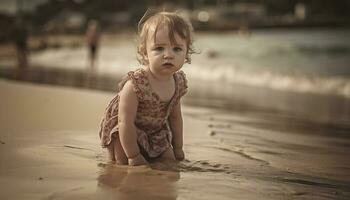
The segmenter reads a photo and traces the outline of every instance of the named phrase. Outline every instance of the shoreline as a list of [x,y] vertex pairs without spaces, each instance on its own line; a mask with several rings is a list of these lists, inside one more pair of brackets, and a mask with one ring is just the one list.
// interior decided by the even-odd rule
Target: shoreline
[[[188,79],[192,92],[185,96],[184,101],[185,105],[204,107],[210,107],[216,109],[228,109],[232,111],[238,111],[248,109],[252,109],[257,111],[268,112],[284,113],[298,117],[313,123],[323,123],[330,126],[347,125],[350,120],[350,104],[350,99],[340,95],[279,90],[272,88],[234,83],[223,85],[222,82],[217,82],[192,79]],[[63,87],[108,92],[115,92],[117,88],[118,83],[122,76],[116,72],[112,74],[102,71],[92,76],[90,82],[87,78],[87,72],[79,68],[74,69],[50,66],[33,66],[27,70],[23,71],[25,79],[16,77],[16,69],[11,67],[4,67],[0,68],[0,77],[10,80],[18,81],[19,80],[24,83],[31,83],[43,85],[59,86]]]

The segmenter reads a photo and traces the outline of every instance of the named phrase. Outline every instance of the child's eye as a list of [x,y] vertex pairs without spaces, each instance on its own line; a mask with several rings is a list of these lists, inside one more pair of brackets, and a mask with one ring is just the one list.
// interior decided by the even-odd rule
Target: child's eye
[[165,48],[161,47],[156,47],[152,50],[159,51],[161,51]]
[[177,52],[183,51],[182,50],[182,48],[178,47],[174,47],[174,51]]

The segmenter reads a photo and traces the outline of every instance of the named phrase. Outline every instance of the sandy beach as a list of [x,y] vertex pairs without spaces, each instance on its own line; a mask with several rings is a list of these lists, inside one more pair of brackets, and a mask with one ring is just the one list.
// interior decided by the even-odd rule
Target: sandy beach
[[328,127],[321,124],[306,122],[294,116],[281,113],[270,113],[253,110],[237,111],[188,106],[183,106],[186,160],[175,165],[164,163],[153,163],[149,166],[137,167],[117,166],[108,162],[105,150],[100,148],[98,134],[99,122],[107,103],[112,98],[113,93],[76,89],[71,88],[23,83],[0,79],[1,98],[0,113],[0,199],[148,199],[350,199],[350,172],[348,153],[350,149],[349,126]]

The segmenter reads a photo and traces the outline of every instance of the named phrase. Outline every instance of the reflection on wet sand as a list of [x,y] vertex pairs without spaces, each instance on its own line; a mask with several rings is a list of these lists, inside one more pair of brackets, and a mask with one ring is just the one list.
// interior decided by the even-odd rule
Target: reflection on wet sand
[[152,164],[150,167],[146,166],[132,167],[116,165],[112,163],[103,164],[99,164],[100,169],[98,179],[98,189],[108,193],[113,197],[115,197],[121,200],[132,199],[177,199],[177,188],[176,183],[180,178],[180,173],[177,171],[170,168],[165,164],[159,163]]

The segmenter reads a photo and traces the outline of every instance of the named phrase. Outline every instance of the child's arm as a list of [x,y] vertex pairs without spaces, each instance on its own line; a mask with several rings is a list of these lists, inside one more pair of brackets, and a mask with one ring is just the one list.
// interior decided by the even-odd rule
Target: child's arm
[[183,122],[181,110],[181,105],[179,101],[177,105],[176,104],[172,112],[169,117],[169,124],[173,135],[172,144],[174,151],[175,156],[177,160],[183,160],[185,156],[182,147],[183,149]]
[[120,93],[118,116],[119,135],[121,144],[123,148],[128,159],[130,165],[139,165],[146,164],[146,161],[140,153],[140,150],[137,143],[137,136],[135,124],[134,124],[136,116],[138,104],[138,100],[136,95],[133,89],[132,81],[128,81],[124,86]]

